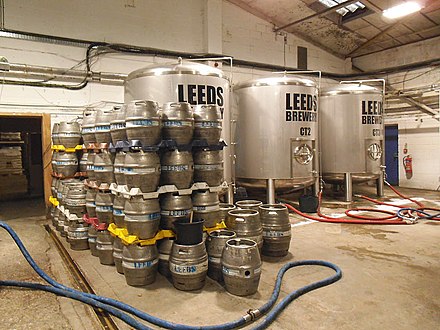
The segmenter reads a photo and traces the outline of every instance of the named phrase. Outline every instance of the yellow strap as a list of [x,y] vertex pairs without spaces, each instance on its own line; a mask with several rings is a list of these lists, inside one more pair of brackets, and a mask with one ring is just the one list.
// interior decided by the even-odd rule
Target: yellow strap
[[55,197],[51,196],[49,197],[49,201],[52,205],[57,206],[59,205],[59,202]]
[[160,230],[153,238],[144,240],[139,240],[139,244],[142,246],[148,245],[152,245],[156,244],[157,240],[160,240],[166,238],[170,238],[175,237],[174,233],[170,230]]
[[204,227],[203,230],[206,231],[208,233],[209,233],[215,230],[223,229],[227,228],[224,222],[222,221],[221,223],[217,223],[215,227],[208,227],[210,228]]
[[170,238],[175,237],[173,232],[170,230],[162,230],[157,233],[154,238],[142,240],[135,235],[129,235],[127,229],[123,228],[119,228],[112,222],[107,228],[109,232],[118,237],[122,240],[124,244],[129,245],[134,244],[138,244],[142,246],[147,245],[152,245],[156,244],[157,240],[165,238]]
[[82,145],[78,145],[73,148],[66,148],[62,145],[52,145],[51,149],[57,151],[64,151],[70,153],[76,152],[77,150],[81,150],[83,149]]
[[[142,246],[149,245],[154,245],[159,240],[166,238],[174,238],[175,236],[174,232],[170,230],[162,230],[158,231],[156,235],[152,238],[148,239],[140,239],[135,235],[129,235],[127,228],[121,228],[117,227],[114,223],[110,223],[107,229],[111,234],[120,238],[123,242],[123,243],[127,245],[138,244]],[[223,229],[227,228],[223,221],[219,223],[214,227],[204,228],[203,230],[209,233],[215,230]]]
[[123,236],[128,236],[128,232],[127,229],[118,227],[113,223],[110,223],[108,227],[108,231],[116,236],[120,237],[120,235]]

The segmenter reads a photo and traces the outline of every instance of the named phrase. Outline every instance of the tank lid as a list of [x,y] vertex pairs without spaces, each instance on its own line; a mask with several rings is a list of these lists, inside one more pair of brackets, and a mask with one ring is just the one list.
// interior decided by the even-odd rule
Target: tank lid
[[212,76],[227,79],[222,70],[203,64],[195,62],[185,61],[179,61],[177,62],[172,62],[166,63],[156,64],[139,69],[130,73],[126,80],[129,81],[136,78],[147,76],[160,76],[164,75],[185,74],[195,75]]
[[381,94],[382,92],[381,90],[375,87],[370,86],[362,84],[339,84],[330,87],[321,89],[321,96],[339,95],[344,94]]
[[263,77],[251,80],[238,83],[234,86],[234,90],[251,87],[268,86],[293,85],[300,86],[313,87],[317,86],[315,82],[309,79],[305,78],[301,76],[285,75]]

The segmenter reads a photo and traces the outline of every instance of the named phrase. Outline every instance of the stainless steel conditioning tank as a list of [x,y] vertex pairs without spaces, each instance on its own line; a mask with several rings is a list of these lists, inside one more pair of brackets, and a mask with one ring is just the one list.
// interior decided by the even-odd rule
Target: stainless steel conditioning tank
[[384,151],[383,93],[381,89],[361,84],[342,84],[321,90],[320,107],[322,176],[325,181],[331,183],[340,183],[345,182],[345,199],[350,202],[352,198],[352,182],[359,182],[373,180],[377,180],[378,194],[381,195],[383,177]]
[[199,105],[214,105],[218,106],[223,118],[222,127],[222,137],[228,145],[224,150],[224,178],[229,184],[232,183],[232,156],[230,144],[231,140],[229,98],[230,91],[229,82],[223,71],[213,67],[199,63],[189,62],[179,60],[179,62],[159,64],[154,65],[131,72],[128,76],[125,83],[125,102],[142,99],[147,100],[153,100],[162,105],[168,102],[189,102],[192,106]]
[[318,127],[318,91],[317,84],[313,81],[300,76],[286,75],[261,78],[237,84],[234,88],[235,107],[234,114],[237,118],[237,124],[235,133],[236,151],[236,179],[238,184],[248,189],[268,187],[268,201],[272,197],[274,186],[276,190],[285,190],[300,189],[317,183],[319,166],[317,149]]

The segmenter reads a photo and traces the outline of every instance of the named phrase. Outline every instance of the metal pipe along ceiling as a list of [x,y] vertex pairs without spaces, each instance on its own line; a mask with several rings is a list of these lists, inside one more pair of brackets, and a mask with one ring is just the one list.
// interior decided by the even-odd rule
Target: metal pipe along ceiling
[[[7,84],[57,88],[80,89],[85,86],[84,82],[96,82],[104,84],[118,85],[122,85],[127,74],[94,72],[89,69],[87,73],[81,70],[73,70],[66,68],[58,68],[37,66],[13,63],[0,63],[0,78],[3,83]],[[197,54],[178,52],[159,49],[138,47],[135,46],[103,43],[90,43],[88,47],[88,55],[91,50],[99,51],[100,48],[112,51],[122,53],[144,55],[154,55],[166,57],[182,57],[186,58],[219,57],[225,55],[219,54]],[[436,58],[431,60],[378,70],[367,72],[344,74],[326,72],[322,72],[322,77],[341,80],[346,79],[358,78],[389,74],[405,71],[413,70],[431,66],[438,66],[440,63],[440,58]],[[75,39],[63,40],[49,36],[41,35],[29,34],[16,31],[12,34],[3,29],[1,37],[3,37],[28,40],[31,36],[34,41],[47,42],[48,38],[53,42],[62,45],[69,42],[75,42]],[[287,67],[279,65],[274,65],[237,59],[233,59],[235,66],[253,68],[257,68],[270,71],[297,71],[296,68]],[[80,82],[80,84],[75,86],[52,84],[46,82],[61,81]],[[39,85],[38,79],[43,80],[44,85],[40,83]],[[30,79],[26,81],[15,80],[14,79],[24,79]]]
[[[23,64],[11,63],[7,65],[3,65],[4,69],[2,73],[0,69],[1,81],[10,84],[18,84],[21,82],[33,82],[35,83],[52,81],[57,82],[81,82],[86,79],[90,81],[99,82],[105,84],[118,85],[122,85],[127,75],[119,73],[92,72],[88,73],[82,70],[77,70],[61,68],[37,66]],[[16,79],[27,79],[30,81],[25,81],[15,80]]]
[[[22,81],[25,86],[27,81],[12,80],[15,79],[24,79],[35,80],[30,82],[38,83],[38,80],[51,81],[80,82],[86,78],[86,71],[78,70],[74,70],[63,68],[45,67],[22,64],[10,63],[9,70],[0,70],[0,81],[7,84],[18,84]],[[381,74],[387,74],[417,69],[429,66],[439,65],[440,58],[437,59],[396,67],[376,71],[347,74],[342,74],[323,72],[322,75],[327,78],[340,79],[364,77]],[[127,75],[120,73],[92,72],[87,75],[87,80],[104,84],[118,85],[122,85]],[[268,70],[284,70],[284,67],[246,61],[236,60],[234,62],[235,66],[255,67]],[[294,68],[288,70],[296,71]]]
[[[152,55],[177,58],[178,57],[188,58],[215,57],[219,57],[226,56],[223,54],[210,54],[212,53],[198,54],[174,51],[145,47],[140,47],[120,44],[116,45],[90,41],[68,38],[63,38],[40,34],[2,29],[0,32],[0,38],[9,38],[23,40],[30,40],[38,42],[58,44],[61,45],[73,45],[81,47],[86,47],[87,45],[118,46],[138,50],[136,54]],[[325,72],[323,70],[323,77],[329,78],[344,79],[360,77],[381,73],[385,74],[400,71],[404,71],[408,68],[409,70],[413,66],[421,67],[430,65],[429,62],[433,64],[440,64],[440,57],[429,61],[416,63],[397,67],[389,68],[373,72],[366,72],[351,74],[340,74]],[[257,62],[247,61],[234,58],[234,64],[237,66],[266,69],[271,71],[290,70],[298,70],[295,68],[278,65],[273,65]]]

